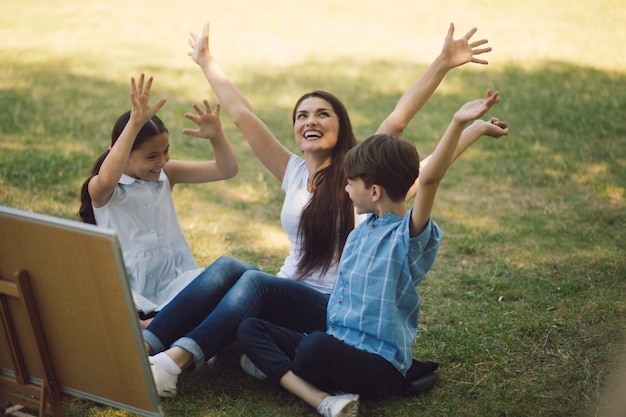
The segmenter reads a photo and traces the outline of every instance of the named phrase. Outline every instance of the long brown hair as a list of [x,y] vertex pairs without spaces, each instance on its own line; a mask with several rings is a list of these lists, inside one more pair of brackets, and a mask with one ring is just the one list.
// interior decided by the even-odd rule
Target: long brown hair
[[[95,218],[92,205],[92,200],[88,190],[88,184],[93,177],[98,174],[102,164],[110,150],[107,150],[100,155],[93,165],[90,176],[86,179],[81,188],[81,203],[78,214],[81,220],[86,223],[96,224]],[[163,133],[167,133],[168,131],[161,119],[155,115],[146,122],[137,135],[131,149],[134,150],[143,144],[145,141],[154,136]],[[111,137],[111,147],[116,142],[130,118],[130,111],[127,111],[118,118],[112,130]]]
[[322,274],[326,273],[332,265],[340,257],[348,235],[354,227],[354,207],[345,190],[345,179],[343,167],[344,158],[349,149],[356,145],[356,140],[347,111],[339,99],[330,93],[318,90],[306,94],[298,100],[293,110],[292,119],[295,123],[296,110],[304,100],[311,97],[321,98],[331,105],[339,120],[339,128],[337,144],[332,151],[332,159],[330,164],[316,172],[312,180],[313,194],[311,199],[302,211],[298,234],[302,248],[302,256],[298,264],[298,268],[295,279],[301,280],[314,271],[318,271]]

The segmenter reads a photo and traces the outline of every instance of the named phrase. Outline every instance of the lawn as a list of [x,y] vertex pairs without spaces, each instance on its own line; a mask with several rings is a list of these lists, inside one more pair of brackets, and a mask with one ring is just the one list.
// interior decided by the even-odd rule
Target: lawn
[[[423,397],[362,402],[362,416],[598,416],[617,380],[624,350],[626,307],[626,52],[621,41],[626,37],[626,6],[616,0],[547,2],[535,0],[510,4],[489,0],[471,2],[407,2],[403,0],[344,2],[325,0],[303,4],[283,0],[223,2],[128,1],[4,0],[0,19],[0,204],[76,220],[80,187],[96,157],[108,147],[111,128],[117,116],[129,108],[129,78],[144,72],[155,77],[152,96],[169,98],[160,115],[170,129],[173,158],[197,160],[212,156],[208,143],[179,133],[190,124],[182,115],[203,98],[216,101],[200,70],[188,56],[188,35],[210,20],[212,52],[269,126],[295,152],[290,120],[291,108],[301,94],[319,88],[333,92],[345,102],[360,141],[373,132],[405,90],[437,54],[450,21],[456,23],[456,38],[477,25],[476,39],[486,37],[494,51],[487,55],[489,66],[468,66],[452,71],[405,132],[424,156],[431,152],[454,111],[466,101],[482,95],[487,88],[499,89],[504,100],[489,113],[510,123],[510,136],[497,140],[482,138],[448,171],[432,214],[446,234],[437,261],[419,288],[424,302],[414,356],[440,362],[438,386]],[[221,118],[239,159],[239,176],[225,182],[176,187],[174,196],[181,222],[199,264],[208,265],[219,255],[231,255],[275,273],[289,249],[278,218],[283,196],[278,183],[260,164],[226,114]],[[234,345],[223,354],[217,366],[181,378],[178,397],[162,401],[167,416],[316,416],[297,398],[245,376],[237,365],[238,351]],[[130,413],[76,399],[65,406],[69,416],[126,416]]]

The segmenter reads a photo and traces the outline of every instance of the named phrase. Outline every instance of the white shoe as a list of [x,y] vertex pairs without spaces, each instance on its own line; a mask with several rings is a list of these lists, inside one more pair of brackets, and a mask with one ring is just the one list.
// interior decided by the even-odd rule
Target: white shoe
[[178,375],[172,374],[164,370],[159,363],[149,358],[150,366],[157,392],[160,397],[173,397],[177,394],[177,390],[176,385],[177,385]]
[[259,369],[256,366],[245,354],[242,354],[240,358],[240,367],[249,375],[261,381],[267,380],[267,375],[265,374]]
[[206,364],[210,366],[214,366],[217,362],[218,356],[216,355],[214,355],[206,361]]
[[317,409],[318,413],[325,417],[356,417],[358,413],[358,408],[359,394],[345,394],[343,395],[329,396],[325,398]]

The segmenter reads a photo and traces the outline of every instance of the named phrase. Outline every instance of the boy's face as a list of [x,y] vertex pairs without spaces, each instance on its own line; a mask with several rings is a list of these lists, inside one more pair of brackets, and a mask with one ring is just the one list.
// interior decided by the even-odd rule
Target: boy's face
[[168,133],[163,133],[154,136],[144,142],[142,145],[131,152],[126,168],[124,173],[129,176],[147,181],[154,181],[158,180],[162,169],[169,160],[169,137]]
[[348,179],[345,189],[353,203],[358,214],[373,212],[374,207],[371,192],[373,188],[366,188],[362,179],[360,178],[356,178],[354,179]]

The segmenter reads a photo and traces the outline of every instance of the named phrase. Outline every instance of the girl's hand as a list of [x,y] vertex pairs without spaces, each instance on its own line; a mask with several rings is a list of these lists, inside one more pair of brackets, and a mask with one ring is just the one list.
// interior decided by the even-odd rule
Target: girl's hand
[[489,52],[493,49],[491,47],[479,48],[478,47],[487,43],[489,40],[483,39],[469,43],[469,39],[476,33],[477,28],[473,28],[469,31],[461,38],[456,40],[453,38],[454,30],[454,24],[450,22],[450,26],[446,37],[444,43],[441,54],[448,62],[448,65],[450,69],[460,66],[466,63],[471,62],[486,65],[488,61],[476,58],[475,55],[478,55]]
[[492,105],[500,101],[499,92],[492,93],[492,92],[489,88],[486,93],[486,97],[483,99],[479,99],[468,102],[465,104],[455,113],[454,118],[455,121],[463,124],[483,116],[489,109]]
[[145,77],[143,73],[142,72],[137,83],[134,77],[131,78],[131,102],[132,106],[131,111],[130,120],[138,126],[142,126],[155,115],[166,102],[166,98],[161,98],[158,102],[153,105],[148,104],[153,77],[149,77],[144,88],[144,83]]
[[198,64],[201,64],[201,61],[210,57],[209,42],[209,23],[206,23],[204,27],[200,36],[193,32],[190,33],[191,39],[188,40],[189,44],[193,50],[187,54]]
[[197,114],[188,113],[184,114],[186,118],[192,121],[197,125],[197,129],[187,128],[183,129],[183,133],[195,137],[212,139],[216,138],[222,134],[222,127],[220,117],[220,112],[221,108],[219,102],[215,107],[215,111],[213,111],[208,101],[203,99],[204,106],[204,110],[198,105],[194,103],[193,107]]

